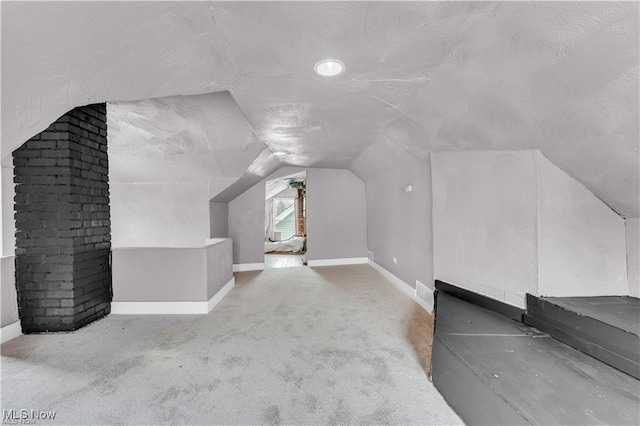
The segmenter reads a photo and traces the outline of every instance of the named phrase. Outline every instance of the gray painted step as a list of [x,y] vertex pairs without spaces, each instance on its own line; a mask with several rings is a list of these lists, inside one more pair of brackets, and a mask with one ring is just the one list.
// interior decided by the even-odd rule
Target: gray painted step
[[557,339],[582,351],[636,378],[640,378],[640,299],[626,296],[578,297],[557,298],[553,297],[537,297],[527,294],[527,311],[524,317],[524,322],[548,333]]
[[640,381],[545,334],[514,320],[441,292],[436,292],[436,321],[432,360],[432,373],[434,384],[450,404],[467,424],[640,424]]

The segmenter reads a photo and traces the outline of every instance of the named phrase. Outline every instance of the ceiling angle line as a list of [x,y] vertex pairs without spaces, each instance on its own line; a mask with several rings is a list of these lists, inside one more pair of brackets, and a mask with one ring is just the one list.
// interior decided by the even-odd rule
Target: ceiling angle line
[[375,95],[372,95],[372,98],[382,103],[387,105],[397,111],[401,116],[405,118],[411,122],[428,135],[432,136],[432,132],[427,129],[418,123],[412,118],[408,116],[398,107],[380,98]]
[[258,134],[252,123],[250,122],[246,113],[241,106],[233,92],[235,91],[232,87],[228,89],[230,95],[240,110],[249,128],[256,139],[262,146],[265,149],[269,150],[270,153],[275,156],[275,154],[271,148],[267,144],[266,140],[263,140]]
[[388,102],[380,98],[375,95],[372,95],[372,98],[392,108],[397,111],[401,114],[403,114],[399,107]]

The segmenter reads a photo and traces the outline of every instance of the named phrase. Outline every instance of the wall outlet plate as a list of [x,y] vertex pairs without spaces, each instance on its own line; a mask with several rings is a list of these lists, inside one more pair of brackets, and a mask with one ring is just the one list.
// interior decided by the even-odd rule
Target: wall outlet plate
[[395,257],[392,258],[394,264],[397,264],[398,262],[397,258]]

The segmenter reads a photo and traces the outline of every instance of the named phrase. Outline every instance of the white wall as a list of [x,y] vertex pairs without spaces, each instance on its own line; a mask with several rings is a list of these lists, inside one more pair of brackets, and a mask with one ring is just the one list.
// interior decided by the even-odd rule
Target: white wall
[[[308,244],[307,259],[312,260],[363,257],[367,256],[366,229],[366,208],[364,182],[347,170],[341,169],[313,169],[307,169],[307,226]],[[305,170],[300,168],[290,167],[283,167],[252,187],[229,203],[229,235],[234,241],[234,264],[259,263],[264,262],[265,212],[265,181]]]
[[207,295],[207,301],[220,291],[233,277],[233,252],[232,247],[233,243],[231,239],[225,238],[212,243],[205,247],[206,269]]
[[630,291],[627,283],[625,221],[584,187],[540,154],[539,159],[539,208],[538,289],[539,295],[550,296],[577,296],[626,295]]
[[231,258],[232,254],[232,241],[228,239],[214,239],[205,246],[197,248],[117,248],[113,250],[113,302],[167,302],[208,301],[233,278]]
[[113,253],[113,302],[150,301],[202,301],[207,300],[206,271],[206,261],[201,248],[168,248],[160,247],[150,248],[144,247],[138,248],[114,248]]
[[626,223],[627,260],[628,275],[629,293],[632,296],[640,298],[640,218],[627,218]]
[[432,154],[433,192],[434,266],[436,278],[520,307],[525,307],[525,293],[552,296],[624,295],[629,293],[626,264],[627,253],[624,220],[584,187],[549,161],[538,150],[499,152],[449,152]]
[[520,151],[516,152],[448,152],[431,154],[433,185],[433,245],[435,278],[519,307],[525,307],[525,296],[527,292],[535,294],[537,286],[537,247],[536,212],[537,208],[536,151]]
[[4,196],[2,195],[6,193],[4,186],[4,166],[0,170],[0,257],[4,255],[4,243],[5,229],[4,216],[5,204],[7,201]]
[[112,248],[130,247],[202,247],[210,234],[209,228],[210,224],[209,209],[208,184],[205,180],[195,182],[135,183],[111,183],[110,188],[111,198]]
[[16,289],[15,282],[15,256],[4,256],[0,258],[0,296],[1,300],[0,313],[0,326],[3,327],[13,323],[19,320]]
[[[411,286],[418,280],[433,289],[433,255],[431,173],[430,161],[426,160],[396,168],[366,181],[367,223],[367,238],[369,250],[373,252],[375,262],[379,264]],[[408,185],[413,185],[413,192],[406,193],[403,189]],[[397,264],[393,263],[393,256],[398,260]]]
[[264,180],[261,181],[228,203],[228,214],[229,222],[228,226],[229,236],[233,241],[233,264],[264,263],[264,248],[265,228],[264,224],[265,216],[265,189]]
[[228,203],[225,203],[210,201],[209,205],[210,207],[210,236],[213,238],[227,238],[229,233],[228,228],[228,211],[229,213]]
[[2,207],[1,214],[1,227],[2,229],[0,233],[2,242],[2,247],[0,247],[0,254],[7,256],[15,254],[15,232],[14,205],[15,187],[13,181],[13,167],[3,165],[1,171],[1,182],[2,182],[0,195]]
[[366,201],[364,182],[348,170],[338,169],[311,168],[307,170],[307,259],[313,260],[367,257],[367,248]]
[[14,203],[15,188],[13,182],[13,167],[3,165],[1,169],[0,182],[0,203],[1,207],[0,212],[0,326],[3,327],[13,323],[19,320],[17,302],[17,298],[15,282],[15,238]]

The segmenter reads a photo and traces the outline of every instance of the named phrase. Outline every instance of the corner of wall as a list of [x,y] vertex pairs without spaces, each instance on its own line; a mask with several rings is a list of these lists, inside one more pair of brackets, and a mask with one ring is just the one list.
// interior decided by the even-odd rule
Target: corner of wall
[[0,325],[3,327],[7,326],[19,321],[19,315],[17,301],[17,294],[15,282],[15,255],[0,257],[0,300],[1,304],[0,311]]
[[14,206],[15,186],[13,180],[13,165],[7,166],[2,164],[1,171],[1,175],[0,179],[2,188],[1,196],[0,225],[2,229],[0,244],[0,253],[4,256],[12,256],[15,252],[15,231]]
[[430,199],[428,200],[430,204],[430,212],[429,231],[431,237],[430,242],[431,255],[430,259],[431,273],[431,279],[429,283],[426,283],[429,288],[433,291],[435,288],[435,276],[434,243],[433,233],[434,231],[433,206],[434,197],[433,196],[433,173],[432,162],[431,158],[433,153],[429,153],[427,158],[425,159],[425,163],[428,167],[429,171],[430,189]]
[[544,157],[541,151],[536,149],[535,162],[536,180],[535,191],[536,189],[535,200],[536,211],[535,214],[536,217],[535,222],[535,231],[536,239],[535,243],[536,247],[535,272],[535,282],[534,295],[538,297],[540,293],[539,289],[540,271],[540,203],[542,187],[541,184],[541,162],[543,161]]
[[[504,302],[522,304],[525,293],[534,291],[537,281],[537,217],[536,213],[537,197],[537,152],[533,150],[518,151],[472,151],[435,153],[431,157],[433,188],[432,197],[434,272],[436,278]],[[501,259],[501,266],[495,263],[496,258]]]
[[624,219],[586,187],[583,183],[574,178],[540,153],[538,168],[538,200],[537,204],[538,228],[538,295],[558,297],[620,295],[628,291],[627,262],[623,257],[626,250],[624,239]]
[[[429,288],[433,288],[433,236],[432,179],[430,158],[416,160],[411,163],[389,169],[379,175],[373,176],[365,181],[367,232],[367,246],[369,251],[374,253],[376,263],[405,281],[413,288],[416,281],[424,282]],[[413,185],[412,190],[406,192],[406,185]],[[397,258],[397,263],[392,260]]]
[[640,299],[640,218],[625,218],[625,232],[627,252],[627,278],[629,291],[629,295]]
[[264,178],[239,195],[228,203],[228,237],[233,240],[233,264],[252,264],[264,262],[264,240],[265,180],[268,178]]

